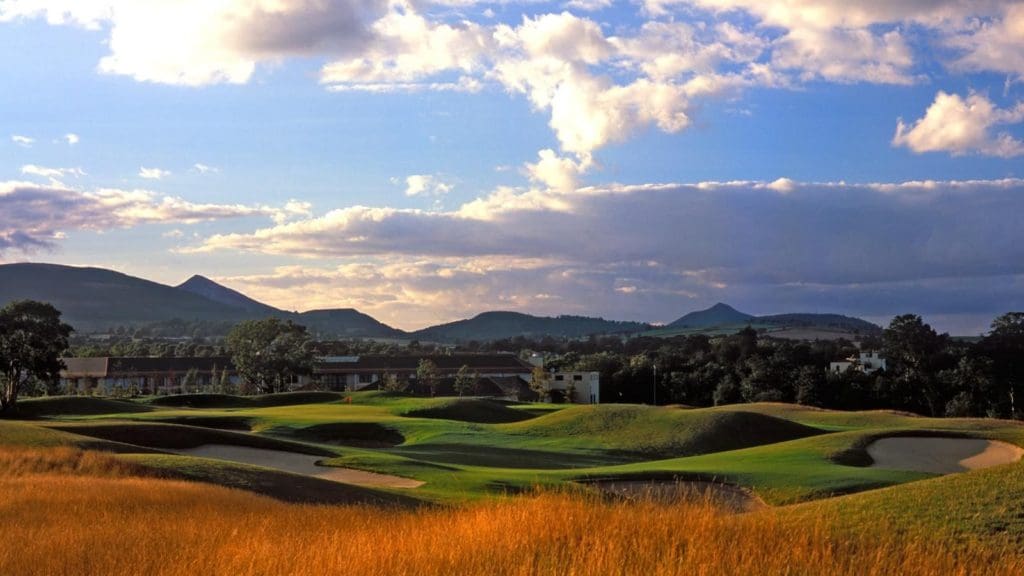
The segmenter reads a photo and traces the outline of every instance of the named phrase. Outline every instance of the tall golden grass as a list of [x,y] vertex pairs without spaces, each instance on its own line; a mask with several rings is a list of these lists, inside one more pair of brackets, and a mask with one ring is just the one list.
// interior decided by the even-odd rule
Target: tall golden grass
[[813,575],[1016,575],[1024,573],[1024,557],[1009,550],[969,546],[949,549],[943,542],[917,536],[864,533],[840,535],[829,528],[827,518],[810,525],[787,525],[768,512],[733,517],[708,506],[664,506],[652,502],[616,503],[567,494],[541,494],[450,508],[385,510],[362,506],[324,507],[289,505],[246,493],[206,485],[147,478],[112,477],[101,470],[78,471],[78,477],[63,473],[27,474],[0,480],[0,575],[243,575],[532,575]]

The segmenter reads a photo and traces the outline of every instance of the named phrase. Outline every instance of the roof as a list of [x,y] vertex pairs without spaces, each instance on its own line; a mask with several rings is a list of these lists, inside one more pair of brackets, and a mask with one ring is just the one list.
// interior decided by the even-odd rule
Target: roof
[[61,371],[61,376],[67,378],[98,377],[171,373],[185,373],[194,369],[200,372],[210,372],[215,368],[219,370],[227,369],[233,371],[235,366],[229,357],[172,357],[168,358],[156,357],[100,357],[96,358],[63,358],[66,368]]
[[97,358],[62,358],[65,367],[60,373],[63,378],[69,375],[73,375],[77,377],[105,377],[107,373],[107,363],[108,359],[104,357]]
[[442,373],[455,373],[464,365],[472,371],[483,373],[531,373],[533,366],[512,354],[454,354],[452,355],[405,355],[399,356],[377,355],[365,355],[353,357],[325,358],[316,364],[316,371],[322,373],[341,373],[364,372],[376,373],[385,372],[415,372],[422,360],[431,360]]

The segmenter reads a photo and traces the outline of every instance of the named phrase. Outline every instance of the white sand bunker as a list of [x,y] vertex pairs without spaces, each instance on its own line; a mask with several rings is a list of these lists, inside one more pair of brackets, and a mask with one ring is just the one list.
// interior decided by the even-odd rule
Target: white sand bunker
[[417,488],[425,483],[413,479],[346,468],[322,466],[316,464],[322,457],[282,451],[228,445],[208,444],[196,448],[173,451],[179,454],[249,464],[344,483],[365,486],[395,488]]
[[702,481],[628,480],[611,480],[588,483],[604,493],[630,500],[650,500],[664,504],[691,503],[701,504],[705,503],[733,513],[742,513],[757,510],[767,506],[763,501],[751,492],[738,486]]
[[890,437],[877,440],[867,447],[867,451],[874,461],[871,467],[942,474],[961,472],[1017,462],[1024,456],[1024,449],[1004,442],[978,439],[930,437]]

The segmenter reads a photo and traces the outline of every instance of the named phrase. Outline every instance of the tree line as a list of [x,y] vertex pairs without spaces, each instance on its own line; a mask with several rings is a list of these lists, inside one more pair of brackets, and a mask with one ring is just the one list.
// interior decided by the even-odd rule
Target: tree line
[[[1024,312],[1011,312],[994,319],[989,334],[971,343],[938,333],[917,315],[897,315],[879,338],[867,337],[857,344],[845,340],[804,342],[770,338],[748,327],[733,335],[713,337],[699,335],[658,338],[593,337],[585,339],[519,338],[489,343],[471,343],[454,351],[471,352],[514,351],[524,356],[543,353],[547,369],[600,372],[602,401],[706,406],[743,402],[777,401],[840,409],[895,409],[936,416],[1024,418]],[[221,343],[124,341],[109,343],[103,352],[123,352],[127,356],[177,356],[230,355],[247,391],[262,393],[286,390],[301,375],[310,374],[317,356],[356,353],[430,354],[441,349],[416,342],[403,346],[366,341],[342,342],[314,342],[305,327],[288,320],[270,318],[240,322]],[[19,301],[0,308],[0,411],[10,410],[22,392],[56,380],[62,367],[60,357],[68,353],[72,327],[60,320],[60,312],[45,302]],[[827,370],[829,363],[869,349],[879,351],[887,362],[887,369],[871,373],[855,369],[833,372]],[[419,370],[431,393],[436,393],[438,377],[428,363]],[[464,394],[472,374],[459,374],[457,391]],[[383,378],[383,384],[398,391],[405,387],[393,378]],[[78,348],[83,355],[101,350]]]

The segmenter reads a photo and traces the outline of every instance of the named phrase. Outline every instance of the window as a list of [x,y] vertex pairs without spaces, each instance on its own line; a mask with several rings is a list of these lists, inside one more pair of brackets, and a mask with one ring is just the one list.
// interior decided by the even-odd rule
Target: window
[[573,376],[573,381],[582,381],[583,379],[582,375],[578,374],[574,375]]
[[559,374],[554,377],[555,381],[563,381],[564,379],[564,375],[560,374]]
[[359,383],[365,384],[368,383],[372,383],[373,381],[373,375],[371,374],[359,374]]

